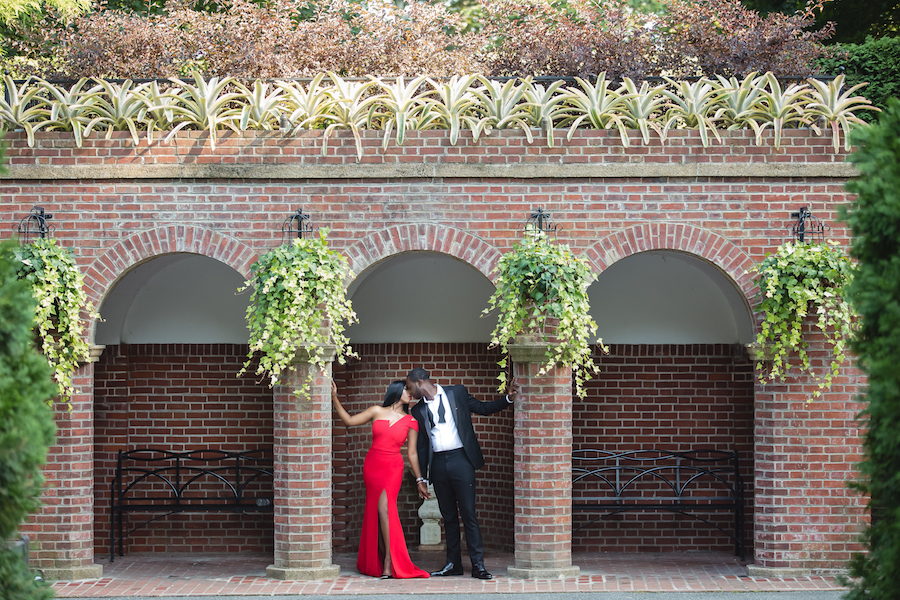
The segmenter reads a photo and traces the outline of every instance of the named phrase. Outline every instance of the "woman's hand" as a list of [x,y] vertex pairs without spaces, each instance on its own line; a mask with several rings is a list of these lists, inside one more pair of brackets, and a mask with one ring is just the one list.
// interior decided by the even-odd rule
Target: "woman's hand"
[[426,500],[430,498],[430,493],[428,489],[428,482],[424,480],[420,480],[417,484],[417,490],[418,494],[421,499]]

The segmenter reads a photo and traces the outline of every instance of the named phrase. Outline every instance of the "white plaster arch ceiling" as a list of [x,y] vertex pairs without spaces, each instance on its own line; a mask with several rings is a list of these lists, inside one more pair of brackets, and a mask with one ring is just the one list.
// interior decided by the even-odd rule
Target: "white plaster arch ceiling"
[[245,316],[251,292],[237,293],[244,281],[243,277],[231,267],[213,258],[187,253],[173,253],[159,256],[139,264],[119,280],[107,296],[100,309],[101,321],[97,323],[95,343],[109,345],[124,343],[224,343],[247,344],[249,337]]
[[475,268],[449,255],[427,251],[412,251],[391,256],[371,266],[358,275],[348,288],[348,295],[360,322],[348,328],[347,333],[351,343],[430,342],[489,342],[491,333],[496,323],[496,316],[481,317],[481,312],[487,305],[494,288],[493,284]]
[[591,313],[598,325],[598,334],[606,344],[683,344],[716,343],[745,344],[754,341],[753,325],[750,310],[741,292],[724,272],[701,258],[681,252],[659,250],[631,255],[607,267],[589,289]]
[[[598,333],[606,343],[673,343],[748,343],[754,340],[750,313],[743,296],[724,273],[699,257],[672,251],[652,251],[632,255],[608,267],[589,288],[591,312],[598,324]],[[239,273],[215,259],[187,253],[161,255],[135,267],[114,286],[101,307],[95,343],[109,345],[121,343],[248,343],[245,315],[250,293],[235,294],[244,281]],[[352,343],[425,342],[488,342],[497,318],[480,316],[494,288],[490,281],[470,265],[450,256],[426,250],[396,254],[366,269],[352,283],[347,292],[361,321],[347,329]]]

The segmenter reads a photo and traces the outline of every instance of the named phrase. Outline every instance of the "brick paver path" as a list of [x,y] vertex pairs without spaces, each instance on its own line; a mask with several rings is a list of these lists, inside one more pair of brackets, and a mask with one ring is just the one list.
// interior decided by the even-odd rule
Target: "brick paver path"
[[[484,581],[471,578],[467,567],[465,576],[420,580],[382,580],[360,575],[355,568],[355,554],[338,554],[333,561],[342,567],[338,579],[313,582],[281,581],[269,579],[265,574],[266,566],[272,563],[272,557],[266,555],[218,554],[156,554],[132,555],[117,559],[113,564],[103,560],[104,573],[101,579],[53,583],[57,597],[169,596],[252,595],[451,593],[467,594],[486,593],[593,592],[636,591],[719,591],[732,592],[838,590],[843,589],[833,576],[814,576],[779,579],[747,577],[745,567],[734,557],[716,553],[575,554],[572,563],[581,567],[581,575],[573,578],[545,580],[523,580],[506,578],[506,568],[514,562],[513,554],[488,552],[486,566],[494,575],[494,580]],[[410,555],[418,565],[428,571],[442,566],[443,554],[414,552]]]

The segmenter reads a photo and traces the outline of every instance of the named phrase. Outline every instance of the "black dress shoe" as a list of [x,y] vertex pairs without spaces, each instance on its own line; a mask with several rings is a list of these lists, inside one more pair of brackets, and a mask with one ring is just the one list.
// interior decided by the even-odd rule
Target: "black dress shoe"
[[472,577],[485,580],[489,580],[492,579],[492,575],[481,565],[473,565]]
[[432,577],[451,576],[456,576],[463,575],[463,569],[461,565],[457,565],[451,562],[449,562],[440,570],[429,573]]

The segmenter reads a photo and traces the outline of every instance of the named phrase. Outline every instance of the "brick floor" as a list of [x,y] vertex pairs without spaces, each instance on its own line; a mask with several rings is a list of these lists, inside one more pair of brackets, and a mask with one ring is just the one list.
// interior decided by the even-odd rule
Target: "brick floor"
[[[771,579],[747,576],[745,567],[734,557],[722,554],[694,552],[663,554],[578,554],[573,557],[573,563],[582,569],[579,577],[541,580],[509,579],[505,570],[515,561],[512,554],[488,553],[485,567],[494,574],[494,580],[482,581],[468,576],[456,577],[408,580],[383,580],[360,575],[355,568],[355,554],[338,554],[333,560],[342,568],[338,579],[311,582],[281,581],[266,578],[265,569],[272,561],[271,555],[221,554],[138,554],[117,558],[113,564],[103,560],[103,577],[99,579],[53,583],[57,597],[167,596],[244,595],[455,593],[466,594],[479,593],[599,592],[626,591],[725,591],[729,592],[837,590],[843,589],[833,576],[816,576]],[[411,556],[416,564],[427,570],[437,569],[443,564],[443,554],[412,552]]]

